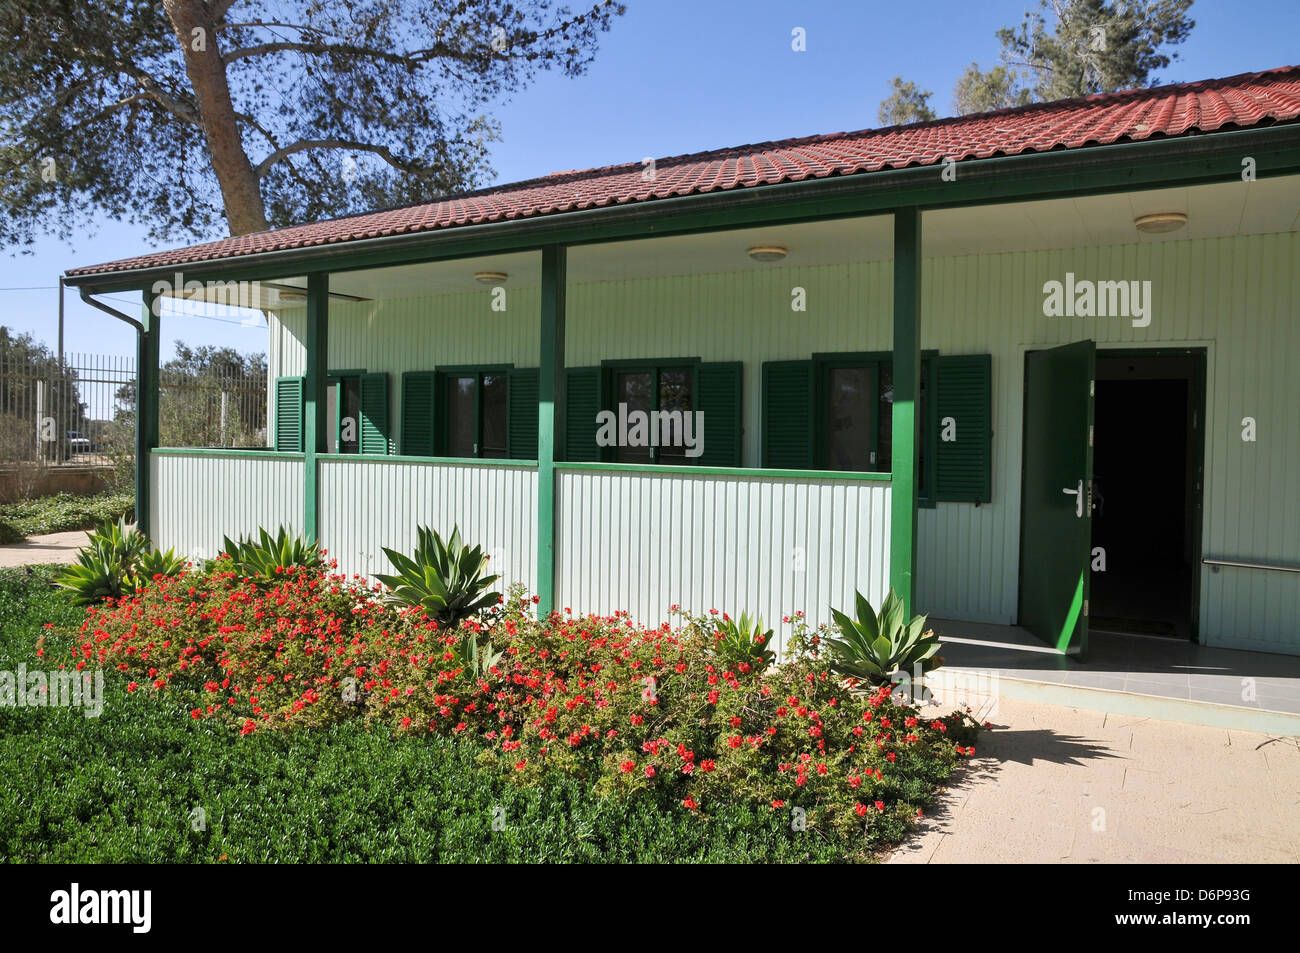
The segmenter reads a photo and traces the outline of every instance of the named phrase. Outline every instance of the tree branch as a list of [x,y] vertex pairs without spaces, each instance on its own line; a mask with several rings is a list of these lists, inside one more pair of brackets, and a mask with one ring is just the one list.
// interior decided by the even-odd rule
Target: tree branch
[[427,49],[401,53],[352,44],[340,44],[334,45],[285,40],[265,43],[231,50],[222,54],[223,63],[228,64],[238,60],[282,52],[298,52],[317,56],[336,55],[373,58],[401,65],[419,65],[435,59],[469,60],[487,55],[490,48],[485,46],[476,51],[469,52],[442,44]]
[[409,172],[419,166],[396,157],[387,146],[351,140],[337,139],[321,139],[313,140],[303,139],[280,148],[265,158],[253,171],[260,180],[275,165],[291,155],[308,150],[321,149],[339,150],[344,149],[369,152],[378,156],[398,171]]

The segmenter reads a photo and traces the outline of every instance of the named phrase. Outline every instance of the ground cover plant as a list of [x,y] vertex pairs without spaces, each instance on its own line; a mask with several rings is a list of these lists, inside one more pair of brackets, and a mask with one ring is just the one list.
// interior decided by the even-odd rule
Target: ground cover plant
[[92,529],[106,521],[115,521],[132,512],[134,504],[134,492],[120,493],[107,492],[89,496],[80,496],[68,493],[0,504],[0,544],[18,541],[27,536]]
[[[963,712],[936,717],[891,697],[889,689],[833,672],[825,634],[808,630],[798,615],[781,665],[770,665],[761,650],[750,655],[753,639],[768,640],[760,625],[712,612],[647,629],[623,615],[533,619],[533,601],[514,589],[492,611],[444,628],[420,603],[404,606],[378,585],[367,590],[317,567],[287,566],[270,578],[242,573],[230,559],[174,576],[157,575],[136,591],[89,608],[78,626],[46,630],[42,648],[49,665],[108,672],[118,705],[106,704],[105,719],[130,711],[165,735],[170,759],[180,762],[192,741],[202,774],[216,763],[238,766],[241,750],[271,771],[279,758],[317,785],[316,765],[336,764],[336,797],[370,802],[350,789],[347,770],[321,754],[323,744],[358,746],[402,765],[385,790],[405,800],[426,799],[431,770],[447,773],[436,784],[462,786],[476,806],[463,819],[467,841],[423,847],[443,859],[462,849],[500,858],[493,824],[518,825],[525,811],[541,812],[552,829],[571,830],[547,805],[640,826],[668,824],[684,858],[863,859],[904,836],[961,759],[972,754],[978,726]],[[590,859],[648,859],[664,846],[620,841],[629,853],[591,852]],[[336,828],[324,854],[358,848]],[[589,856],[556,841],[545,849],[569,860]],[[584,845],[615,834],[594,821]],[[370,829],[361,810],[347,813],[357,831]],[[251,859],[234,844],[220,849],[233,859]],[[351,766],[353,776],[373,770],[367,759]],[[353,777],[360,791],[371,782]]]

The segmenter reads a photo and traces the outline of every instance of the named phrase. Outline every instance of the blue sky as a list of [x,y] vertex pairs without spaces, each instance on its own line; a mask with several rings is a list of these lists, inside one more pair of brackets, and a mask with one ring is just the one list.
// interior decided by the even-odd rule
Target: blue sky
[[[589,167],[794,136],[872,127],[890,78],[899,73],[936,93],[931,102],[942,115],[948,113],[953,84],[970,61],[993,65],[1000,54],[994,31],[1017,23],[1036,0],[905,3],[753,0],[742,4],[698,0],[627,0],[628,12],[602,40],[601,50],[588,74],[574,81],[550,74],[493,112],[503,125],[503,140],[494,145],[492,163],[502,184],[564,169]],[[1197,0],[1191,11],[1198,24],[1161,81],[1199,80],[1300,62],[1300,4],[1295,0]],[[53,347],[57,337],[57,276],[67,268],[151,251],[143,230],[104,218],[95,232],[68,243],[42,239],[29,256],[0,251],[0,289],[38,287],[30,291],[0,290],[0,324],[32,333]],[[175,343],[229,345],[248,352],[265,350],[265,329],[241,327],[236,319],[176,317],[164,323],[163,359],[171,355]],[[88,307],[69,292],[64,346],[70,352],[133,353],[133,335],[125,326]],[[791,32],[797,26],[806,30],[806,52],[791,50]],[[139,302],[118,294],[111,303],[133,314]]]

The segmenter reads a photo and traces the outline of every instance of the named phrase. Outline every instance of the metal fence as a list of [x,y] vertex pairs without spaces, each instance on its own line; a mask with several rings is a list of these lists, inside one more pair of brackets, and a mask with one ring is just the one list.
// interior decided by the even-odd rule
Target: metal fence
[[[67,354],[62,362],[50,355],[27,348],[0,349],[0,467],[8,471],[42,471],[58,467],[112,466],[123,475],[133,472],[137,374],[134,358],[97,354]],[[163,368],[160,372],[159,435],[163,446],[245,447],[266,445],[267,392],[265,374],[250,373],[245,367],[208,367],[198,371]]]

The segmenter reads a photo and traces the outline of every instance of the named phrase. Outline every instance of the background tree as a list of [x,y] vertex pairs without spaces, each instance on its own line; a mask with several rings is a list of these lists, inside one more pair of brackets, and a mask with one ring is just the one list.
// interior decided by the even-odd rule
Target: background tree
[[954,115],[966,115],[1028,104],[1033,101],[1033,93],[1020,83],[1015,72],[1002,64],[987,71],[981,71],[977,63],[972,62],[957,82],[953,96]]
[[0,245],[27,244],[44,231],[66,236],[98,214],[144,223],[155,240],[200,239],[225,232],[236,235],[471,189],[488,179],[487,144],[499,131],[483,110],[525,86],[541,68],[579,76],[594,58],[598,36],[624,8],[606,0],[577,15],[549,0],[165,0],[6,0],[0,7]]
[[954,105],[958,115],[1036,101],[1046,101],[1160,84],[1157,71],[1168,67],[1179,55],[1170,49],[1185,41],[1195,24],[1188,14],[1193,0],[1040,0],[1039,10],[1027,13],[1019,27],[1000,29],[996,34],[1002,46],[1002,64],[985,72],[972,63],[954,89]]
[[914,82],[906,81],[900,76],[895,76],[890,82],[891,94],[881,102],[878,112],[878,120],[882,126],[898,125],[935,119],[937,115],[929,105],[929,98],[933,95],[933,91],[922,91]]

